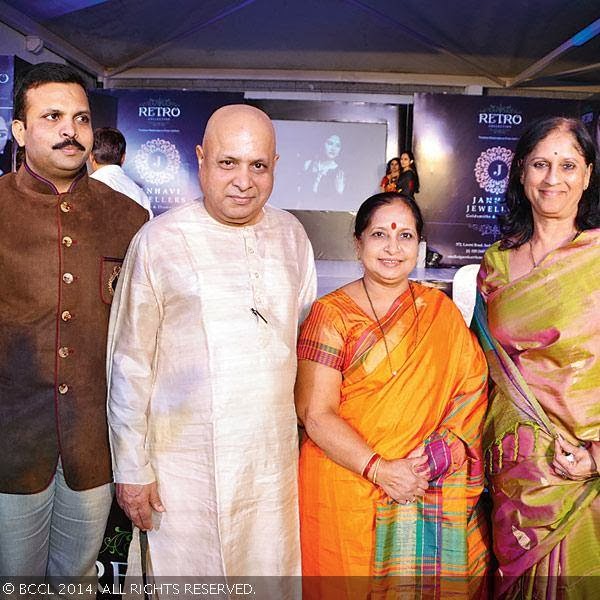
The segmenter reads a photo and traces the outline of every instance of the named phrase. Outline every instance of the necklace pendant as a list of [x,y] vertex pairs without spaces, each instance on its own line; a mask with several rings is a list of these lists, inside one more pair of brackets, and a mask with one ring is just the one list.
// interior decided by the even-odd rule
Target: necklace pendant
[[397,375],[397,371],[393,370],[395,371],[392,371],[392,377],[395,377]]

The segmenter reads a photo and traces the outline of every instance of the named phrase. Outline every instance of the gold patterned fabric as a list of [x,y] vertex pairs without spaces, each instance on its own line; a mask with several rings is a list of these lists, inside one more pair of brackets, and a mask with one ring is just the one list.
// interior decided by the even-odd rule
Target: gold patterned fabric
[[539,597],[586,597],[587,587],[595,585],[593,575],[600,575],[600,543],[597,527],[600,522],[600,477],[594,477],[582,482],[561,479],[551,468],[554,450],[553,438],[558,434],[575,444],[597,443],[600,439],[600,230],[583,231],[575,240],[551,253],[532,272],[509,282],[509,251],[500,251],[497,243],[487,251],[479,276],[479,288],[487,307],[487,318],[483,302],[476,309],[476,324],[489,364],[494,383],[484,435],[488,473],[493,501],[494,552],[499,563],[497,593],[509,597]]

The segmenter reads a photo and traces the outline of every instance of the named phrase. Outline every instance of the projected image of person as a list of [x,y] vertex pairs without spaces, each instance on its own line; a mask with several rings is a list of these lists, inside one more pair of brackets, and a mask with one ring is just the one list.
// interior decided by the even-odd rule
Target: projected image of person
[[413,196],[419,192],[419,177],[413,153],[407,150],[400,155],[400,174],[396,184],[397,192]]
[[493,507],[492,518],[495,556],[498,562],[496,596],[504,598],[596,598],[600,573],[600,439],[600,221],[597,150],[582,121],[555,116],[531,124],[516,145],[506,194],[507,214],[501,223],[502,238],[486,251],[478,278],[479,295],[476,306],[475,325],[488,360],[493,385],[484,431],[484,445]]
[[345,188],[345,173],[338,161],[342,150],[342,141],[340,136],[336,134],[332,134],[324,141],[318,154],[315,158],[305,161],[304,166],[305,179],[306,183],[302,191],[305,192],[309,191],[313,194],[326,199],[343,195]]
[[[295,408],[308,433],[301,447],[299,469],[300,519],[304,599],[380,597],[381,587],[399,597],[414,598],[415,582],[431,591],[431,598],[478,598],[488,560],[486,525],[480,498],[483,488],[481,429],[487,403],[487,370],[484,355],[453,302],[441,291],[409,281],[408,276],[415,266],[424,221],[413,198],[389,192],[373,195],[360,206],[355,219],[354,242],[365,275],[316,301],[299,334]],[[388,586],[405,585],[407,590],[390,590]]]
[[398,181],[400,174],[400,157],[394,157],[387,162],[385,175],[380,182],[380,188],[381,192],[398,192]]

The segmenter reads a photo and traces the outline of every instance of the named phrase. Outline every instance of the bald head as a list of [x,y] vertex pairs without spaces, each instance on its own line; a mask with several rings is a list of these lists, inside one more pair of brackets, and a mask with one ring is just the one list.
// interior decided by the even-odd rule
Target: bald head
[[272,190],[275,164],[278,158],[275,152],[275,134],[273,124],[267,115],[257,108],[246,105],[228,105],[217,110],[210,118],[206,127],[202,145],[196,148],[200,171],[200,183],[204,198],[204,204],[209,214],[219,222],[233,226],[241,226],[254,224],[262,218],[262,209]]
[[210,143],[212,139],[227,135],[233,132],[245,131],[249,136],[256,137],[264,137],[269,139],[273,146],[273,154],[275,151],[275,133],[273,125],[268,115],[259,109],[253,106],[238,104],[240,105],[229,105],[221,107],[214,112],[209,119],[206,126],[202,144],[206,153],[206,145]]

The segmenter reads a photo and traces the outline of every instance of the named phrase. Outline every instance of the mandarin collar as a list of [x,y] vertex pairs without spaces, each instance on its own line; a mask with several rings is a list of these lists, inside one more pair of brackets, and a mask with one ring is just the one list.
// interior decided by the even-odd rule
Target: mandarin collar
[[[40,175],[36,173],[24,162],[19,169],[16,176],[17,186],[25,191],[48,195],[58,195],[60,194],[54,184]],[[87,178],[87,168],[84,164],[72,181],[67,192],[62,193],[67,194],[82,190],[86,186]]]
[[199,203],[201,212],[203,212],[205,216],[212,224],[212,225],[225,231],[236,232],[240,233],[253,231],[256,229],[260,229],[267,220],[267,211],[265,210],[266,204],[261,209],[261,218],[256,222],[252,224],[247,224],[239,226],[230,225],[219,221],[210,215],[206,208],[203,197],[201,198]]

